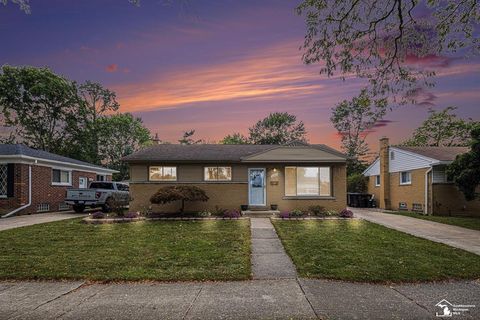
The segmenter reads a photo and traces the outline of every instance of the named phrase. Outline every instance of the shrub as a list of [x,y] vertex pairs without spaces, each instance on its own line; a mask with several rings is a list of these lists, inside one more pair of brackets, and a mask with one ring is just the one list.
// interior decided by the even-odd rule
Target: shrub
[[124,217],[127,218],[137,218],[139,217],[139,213],[135,212],[129,212],[125,214]]
[[338,216],[338,212],[334,210],[326,210],[324,213],[325,216]]
[[202,210],[204,211],[197,212],[195,215],[199,217],[209,217],[213,214],[211,212],[207,210]]
[[226,211],[225,212],[223,216],[225,218],[237,218],[241,217],[241,212],[239,210],[235,209]]
[[299,217],[304,215],[304,212],[302,210],[298,209],[295,209],[291,211],[290,214],[291,217]]
[[348,176],[347,181],[347,191],[350,192],[363,193],[367,191],[368,183],[368,179],[360,173],[355,173]]
[[181,205],[180,212],[184,212],[185,201],[208,201],[209,199],[204,190],[198,187],[194,186],[168,186],[159,189],[150,199],[150,202],[156,204],[163,204],[176,201],[181,201]]
[[325,212],[325,208],[323,206],[317,205],[313,205],[309,207],[308,210],[309,213],[314,215],[317,216],[323,215]]
[[340,215],[339,216],[343,218],[353,218],[353,213],[352,211],[347,209],[343,209],[340,213]]
[[105,218],[105,214],[104,213],[100,211],[95,211],[97,212],[92,213],[91,217],[94,219],[101,219]]
[[224,208],[218,207],[220,206],[215,206],[215,210],[211,213],[215,216],[221,217],[225,215],[228,210]]
[[280,218],[285,219],[290,217],[290,213],[287,211],[282,211],[279,215]]

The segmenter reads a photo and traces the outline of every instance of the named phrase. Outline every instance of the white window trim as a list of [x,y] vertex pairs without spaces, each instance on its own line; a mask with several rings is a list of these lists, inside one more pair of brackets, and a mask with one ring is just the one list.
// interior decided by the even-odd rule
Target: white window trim
[[[205,166],[203,171],[204,175],[204,181],[207,182],[228,181],[232,181],[233,175],[233,170],[231,166]],[[217,168],[217,171],[219,167],[230,168],[230,178],[228,179],[207,179],[207,178],[206,174],[205,169],[210,168]]]
[[[401,173],[400,171],[399,177],[400,181],[400,185],[411,185],[412,183],[412,176],[410,171],[402,171]],[[402,182],[402,173],[408,173],[410,178],[411,179],[407,182]]]
[[[296,197],[301,198],[307,198],[311,197],[318,198],[330,198],[333,196],[332,187],[333,180],[332,177],[332,167],[328,166],[285,166],[284,169],[284,196],[287,197],[292,198]],[[299,168],[318,168],[318,193],[316,194],[306,194],[298,193],[298,178],[297,169]],[[294,195],[287,195],[286,190],[286,169],[289,168],[295,168],[295,176],[296,190],[296,194]],[[321,195],[320,192],[320,183],[321,185],[320,176],[320,169],[322,168],[328,168],[329,170],[329,178],[330,186],[329,195]]]
[[[72,170],[67,170],[64,168],[52,167],[51,174],[51,185],[54,186],[72,186]],[[54,182],[53,179],[53,170],[57,170],[61,171],[68,172],[69,176],[69,181],[68,183],[62,182]]]
[[[148,169],[148,177],[149,181],[156,182],[165,182],[177,181],[178,179],[178,167],[176,166],[162,165],[159,165],[155,166],[149,166]],[[173,179],[151,179],[151,177],[150,172],[151,168],[162,168],[162,176],[163,174],[163,168],[165,168],[166,167],[171,168],[175,168],[175,178]]]
[[375,175],[375,187],[379,187],[381,185],[380,176],[381,175]]

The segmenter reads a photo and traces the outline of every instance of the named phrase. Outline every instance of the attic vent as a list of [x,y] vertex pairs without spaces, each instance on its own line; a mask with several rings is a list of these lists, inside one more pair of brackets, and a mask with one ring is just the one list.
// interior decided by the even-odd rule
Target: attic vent
[[399,202],[399,210],[408,210],[408,207],[406,202]]
[[417,203],[413,203],[412,206],[412,211],[419,212],[423,212],[423,208],[422,204]]
[[395,155],[394,151],[391,151],[390,154],[390,159],[393,160],[395,159]]

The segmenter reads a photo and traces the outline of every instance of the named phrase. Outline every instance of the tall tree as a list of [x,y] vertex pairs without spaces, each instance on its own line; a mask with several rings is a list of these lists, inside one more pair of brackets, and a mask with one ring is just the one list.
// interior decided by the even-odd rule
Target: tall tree
[[[29,0],[10,0],[10,2],[11,2],[18,5],[20,9],[26,13],[26,14],[30,14],[31,12],[29,2]],[[8,2],[8,0],[0,0],[0,3],[6,6]]]
[[47,68],[15,67],[5,65],[1,68],[0,79],[0,106],[6,127],[13,129],[15,133],[15,142],[21,142],[38,149],[61,154],[65,154],[65,147],[72,141],[80,121],[80,115],[84,112],[78,96],[76,84],[55,74]]
[[252,144],[285,144],[294,141],[301,141],[306,142],[306,130],[303,121],[298,121],[295,115],[284,112],[274,112],[276,113],[271,113],[265,118],[257,122],[256,124],[249,128],[249,139]]
[[129,113],[124,113],[98,118],[99,156],[102,160],[102,164],[112,169],[121,171],[113,176],[115,180],[124,180],[128,179],[128,166],[121,161],[122,157],[126,156],[150,144],[150,132],[143,124],[142,120]]
[[466,199],[470,201],[480,196],[476,191],[480,184],[480,123],[477,123],[473,128],[471,132],[471,150],[464,154],[457,156],[454,162],[447,167],[447,174],[449,178],[454,181],[454,182],[464,194]]
[[342,148],[349,158],[348,167],[349,174],[362,171],[363,166],[362,161],[369,149],[367,144],[365,138],[374,125],[385,115],[387,103],[385,99],[375,100],[371,99],[366,90],[362,90],[359,96],[353,98],[349,101],[345,100],[335,106],[332,110],[332,114],[330,120],[337,131],[341,138]]
[[232,133],[234,134],[229,134],[223,138],[220,142],[220,144],[248,144],[249,142],[248,138],[243,135],[244,134],[238,133]]
[[[320,72],[330,77],[339,75],[343,78],[353,74],[368,81],[371,95],[375,98],[402,92],[401,98],[412,97],[411,93],[419,86],[430,86],[434,84],[431,77],[435,75],[434,69],[418,66],[422,61],[426,61],[430,58],[441,58],[461,51],[461,55],[478,54],[480,42],[475,30],[480,21],[480,5],[478,0],[413,0],[409,1],[395,0],[376,0],[370,1],[348,0],[304,0],[297,8],[297,13],[305,16],[307,29],[305,38],[303,60],[306,64],[321,63]],[[412,99],[402,99],[403,103]]]
[[458,108],[454,107],[448,107],[441,111],[429,110],[429,116],[414,132],[411,138],[402,143],[402,145],[409,146],[468,146],[470,143],[471,131],[475,123],[473,120],[469,119],[465,120],[457,117],[453,112]]
[[182,138],[178,140],[179,143],[184,145],[201,144],[206,142],[203,139],[195,140],[193,137],[195,133],[195,131],[193,128],[192,130],[186,131],[183,133]]

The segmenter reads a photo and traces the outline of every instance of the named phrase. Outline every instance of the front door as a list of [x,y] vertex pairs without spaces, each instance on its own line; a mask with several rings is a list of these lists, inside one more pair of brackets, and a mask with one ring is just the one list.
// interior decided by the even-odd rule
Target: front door
[[87,188],[87,186],[88,182],[86,177],[79,177],[79,188]]
[[249,178],[249,205],[254,206],[266,206],[266,193],[265,172],[265,168],[248,168]]

